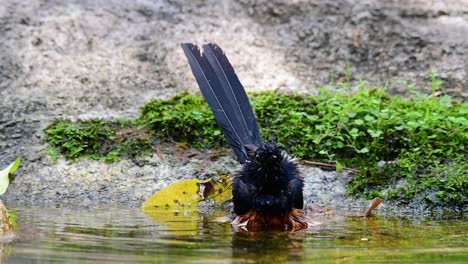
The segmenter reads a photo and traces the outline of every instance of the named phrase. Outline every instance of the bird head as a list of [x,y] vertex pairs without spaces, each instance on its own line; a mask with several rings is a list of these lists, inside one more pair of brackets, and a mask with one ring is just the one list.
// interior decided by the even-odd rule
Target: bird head
[[278,146],[275,142],[266,142],[261,144],[257,146],[251,146],[253,145],[246,146],[247,151],[250,161],[255,163],[263,167],[270,167],[268,166],[276,167],[276,165],[279,165],[283,158],[282,153]]

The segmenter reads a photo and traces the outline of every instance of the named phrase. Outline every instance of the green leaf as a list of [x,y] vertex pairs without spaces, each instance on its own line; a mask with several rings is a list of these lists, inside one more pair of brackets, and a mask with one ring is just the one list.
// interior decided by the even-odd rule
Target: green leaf
[[371,136],[373,138],[377,138],[379,137],[384,133],[380,130],[376,130],[368,129],[367,131]]
[[370,115],[367,115],[363,118],[367,121],[373,121],[376,119],[374,117]]
[[357,138],[359,135],[359,130],[356,128],[352,128],[349,133],[353,139]]
[[319,153],[319,154],[326,155],[328,154],[328,151],[324,150],[320,150]]
[[360,119],[356,119],[355,121],[354,119],[354,123],[357,125],[361,125],[364,124],[364,121]]
[[342,172],[343,170],[343,166],[340,162],[336,161],[335,164],[336,167],[335,168],[336,172]]
[[9,185],[9,174],[15,172],[18,168],[21,162],[21,157],[18,157],[17,159],[6,168],[1,171],[0,172],[0,195],[3,195],[6,191]]
[[370,150],[366,147],[363,148],[359,150],[358,149],[358,153],[368,153],[369,151]]

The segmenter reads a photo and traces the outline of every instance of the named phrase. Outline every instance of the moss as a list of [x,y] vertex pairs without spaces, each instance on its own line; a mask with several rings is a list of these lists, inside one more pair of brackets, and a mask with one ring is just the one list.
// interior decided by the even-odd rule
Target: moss
[[214,120],[213,115],[207,104],[201,96],[197,96],[186,93],[182,93],[166,101],[160,100],[153,100],[142,107],[139,122],[144,124],[155,136],[169,138],[175,141],[187,142],[196,147],[212,147],[217,145],[221,145],[224,139],[221,131]]
[[127,128],[131,125],[138,124],[134,122],[108,122],[101,120],[79,120],[75,122],[68,120],[57,120],[45,129],[47,140],[50,146],[49,151],[53,160],[58,158],[58,153],[62,154],[65,158],[74,159],[84,157],[92,159],[101,159],[107,161],[116,161],[124,157],[133,157],[150,153],[151,147],[150,137],[145,130],[138,128]]
[[[466,164],[468,136],[467,127],[468,104],[457,101],[447,96],[436,97],[415,93],[407,99],[390,95],[380,88],[366,89],[361,87],[354,92],[345,89],[333,93],[322,88],[318,96],[290,95],[279,94],[270,91],[249,95],[264,139],[274,138],[283,148],[296,156],[305,159],[333,162],[360,170],[349,185],[349,193],[370,198],[379,196],[402,203],[407,203],[420,196],[426,205],[467,206],[468,177]],[[221,146],[225,145],[222,133],[216,124],[211,112],[201,96],[182,93],[168,100],[153,100],[143,107],[139,119],[110,123],[101,120],[75,121],[58,120],[46,129],[47,139],[50,145],[65,157],[74,159],[80,157],[99,158],[112,161],[124,157],[146,154],[151,151],[151,142],[154,137],[185,142],[197,148]],[[135,128],[146,133],[121,136],[122,131]]]

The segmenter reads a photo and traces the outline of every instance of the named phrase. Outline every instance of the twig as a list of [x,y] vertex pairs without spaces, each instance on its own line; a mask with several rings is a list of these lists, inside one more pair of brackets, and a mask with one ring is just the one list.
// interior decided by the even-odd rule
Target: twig
[[357,213],[359,214],[353,213],[352,213],[346,216],[355,217],[369,217],[371,216],[371,212],[380,205],[382,201],[381,198],[377,197],[373,199],[371,204],[367,210],[363,213]]
[[[336,164],[326,163],[312,161],[306,160],[302,160],[302,164],[311,166],[324,167],[336,169]],[[344,168],[342,169],[357,173],[359,172],[359,170],[350,168]]]
[[383,201],[378,197],[376,197],[372,202],[371,206],[365,211],[367,212],[364,212],[363,216],[367,217],[370,216],[370,215],[372,211],[373,210]]

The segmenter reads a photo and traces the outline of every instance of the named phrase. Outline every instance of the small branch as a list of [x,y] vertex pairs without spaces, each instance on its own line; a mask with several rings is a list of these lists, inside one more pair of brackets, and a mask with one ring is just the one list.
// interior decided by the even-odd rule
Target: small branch
[[365,211],[367,212],[364,212],[363,216],[368,217],[371,215],[372,210],[373,210],[383,201],[378,197],[376,197],[372,202],[371,206]]
[[336,168],[336,165],[334,164],[327,163],[317,162],[306,160],[302,160],[302,162],[304,165],[317,166],[325,167]]
[[[336,164],[326,163],[312,161],[306,160],[302,160],[302,164],[310,166],[323,167],[336,169]],[[359,170],[350,168],[343,168],[343,170],[347,170],[358,174]]]

